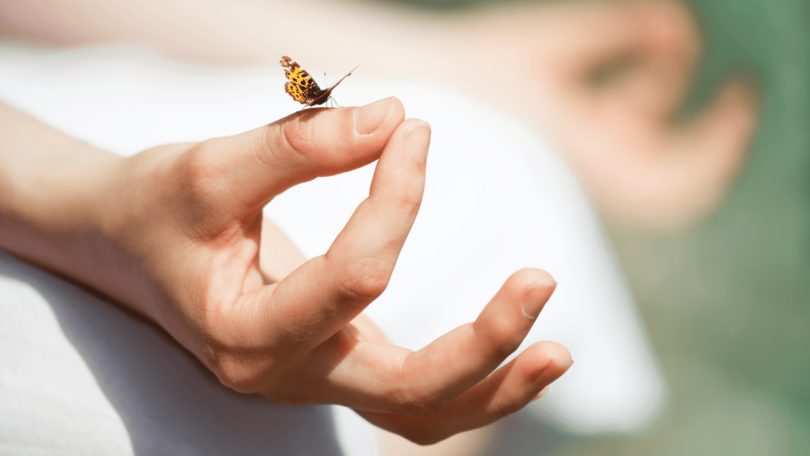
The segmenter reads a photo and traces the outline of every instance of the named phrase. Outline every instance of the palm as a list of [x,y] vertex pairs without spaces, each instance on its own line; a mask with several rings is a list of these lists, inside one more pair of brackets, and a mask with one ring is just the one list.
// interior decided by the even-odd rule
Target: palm
[[[570,366],[570,356],[563,346],[549,342],[534,344],[503,368],[497,368],[520,345],[556,285],[546,272],[526,268],[512,275],[475,322],[459,327],[416,352],[388,344],[383,333],[361,314],[385,289],[421,204],[430,131],[424,122],[404,119],[404,107],[392,97],[363,108],[305,111],[242,135],[211,140],[199,144],[168,146],[147,151],[130,159],[119,188],[126,199],[127,216],[117,222],[116,236],[143,278],[134,294],[117,292],[121,300],[140,307],[205,364],[226,386],[243,393],[259,393],[281,402],[296,404],[340,404],[353,408],[375,424],[422,443],[434,442],[459,432],[487,424],[519,409]],[[275,196],[299,183],[361,167],[378,158],[368,198],[363,201],[325,254],[306,260],[276,227],[262,218],[262,208]],[[121,201],[113,197],[110,202],[121,208]],[[95,283],[103,291],[106,283]]]

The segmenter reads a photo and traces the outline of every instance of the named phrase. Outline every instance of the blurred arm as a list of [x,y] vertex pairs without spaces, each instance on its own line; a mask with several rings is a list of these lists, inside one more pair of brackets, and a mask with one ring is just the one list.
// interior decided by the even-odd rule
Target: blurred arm
[[444,62],[441,36],[447,33],[448,22],[409,11],[362,3],[343,3],[315,0],[299,0],[294,2],[241,0],[226,1],[162,0],[146,0],[135,2],[95,0],[33,0],[24,2],[0,0],[0,29],[6,34],[29,41],[58,46],[84,44],[105,41],[124,41],[145,44],[180,58],[226,64],[275,64],[281,55],[289,55],[301,62],[316,62],[322,67],[348,70],[359,63],[372,63],[363,72],[400,70],[421,67],[427,61],[434,65]]
[[[700,36],[694,18],[683,3],[673,0],[643,1],[578,1],[481,8],[452,14],[422,14],[377,4],[303,0],[294,2],[239,0],[232,1],[148,0],[141,2],[108,2],[101,0],[32,0],[28,2],[0,1],[0,30],[19,38],[64,45],[117,39],[149,45],[178,57],[216,63],[246,64],[275,63],[280,55],[290,55],[300,62],[318,62],[319,67],[338,73],[364,62],[363,74],[415,75],[465,92],[539,128],[568,158],[606,216],[622,224],[663,230],[691,223],[712,212],[723,199],[746,159],[746,149],[757,123],[758,100],[750,85],[734,80],[702,114],[678,123],[671,121],[688,88],[700,47]],[[608,87],[596,88],[587,83],[596,70],[615,61],[630,63],[628,72]]]

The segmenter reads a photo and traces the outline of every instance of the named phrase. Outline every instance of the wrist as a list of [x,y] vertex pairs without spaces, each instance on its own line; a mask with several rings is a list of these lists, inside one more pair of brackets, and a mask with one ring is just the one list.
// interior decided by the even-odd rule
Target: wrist
[[85,273],[79,265],[87,264],[92,251],[93,233],[99,233],[99,195],[103,194],[108,171],[120,158],[110,153],[49,130],[40,143],[30,143],[25,147],[19,147],[15,144],[3,144],[8,147],[0,157],[0,240],[0,247],[30,262],[81,281],[85,281]]
[[[103,191],[105,177],[111,166],[122,158],[88,145],[60,151],[22,163],[14,163],[13,175],[6,176],[5,183],[0,199],[0,214],[12,224],[30,230],[55,233],[67,230],[82,229],[93,223],[96,216],[98,195]],[[64,151],[63,157],[58,155]]]

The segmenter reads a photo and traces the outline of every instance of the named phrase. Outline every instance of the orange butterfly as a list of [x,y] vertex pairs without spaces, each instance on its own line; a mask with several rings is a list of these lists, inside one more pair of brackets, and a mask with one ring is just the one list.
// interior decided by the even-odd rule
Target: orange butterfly
[[293,60],[287,56],[283,56],[280,62],[285,71],[285,75],[289,81],[285,85],[285,91],[296,101],[306,106],[310,106],[321,105],[330,99],[332,90],[340,84],[346,77],[350,76],[357,67],[350,72],[334,85],[324,90],[321,89],[312,77]]

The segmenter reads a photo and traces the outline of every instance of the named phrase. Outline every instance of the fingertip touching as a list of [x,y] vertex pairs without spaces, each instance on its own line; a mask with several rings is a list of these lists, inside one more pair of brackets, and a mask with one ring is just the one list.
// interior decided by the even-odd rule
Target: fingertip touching
[[[270,124],[239,135],[206,141],[200,151],[207,160],[202,163],[222,163],[222,172],[215,173],[227,181],[228,193],[241,201],[252,210],[267,203],[275,196],[295,185],[320,177],[343,173],[363,166],[379,158],[394,132],[404,119],[405,113],[401,102],[392,97],[362,107],[334,109],[310,109],[293,114]],[[355,129],[358,124],[363,134],[359,134]]]
[[385,126],[386,120],[393,115],[395,118],[398,110],[400,115],[398,125],[404,118],[404,109],[400,101],[395,97],[390,97],[361,107],[352,108],[352,117],[355,134],[359,136],[368,136],[373,134],[381,128]]
[[395,130],[403,122],[405,115],[404,108],[399,100],[393,96],[361,107],[334,109],[312,109],[303,111],[271,124],[266,137],[266,150],[274,161],[279,161],[310,169],[320,176],[337,174],[360,167],[377,159]]
[[418,161],[424,163],[427,158],[432,131],[430,126],[426,121],[417,120],[410,125],[407,133],[405,142],[407,151]]

